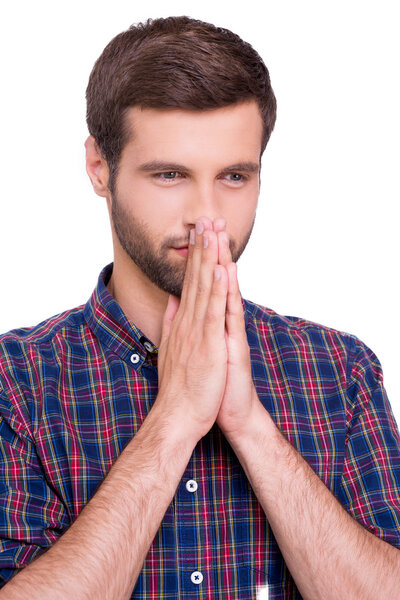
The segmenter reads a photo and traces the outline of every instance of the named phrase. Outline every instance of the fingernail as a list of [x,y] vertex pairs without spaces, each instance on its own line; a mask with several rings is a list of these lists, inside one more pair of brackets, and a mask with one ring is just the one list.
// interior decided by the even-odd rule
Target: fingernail
[[208,244],[209,241],[207,236],[205,234],[203,237],[203,244],[204,248],[207,248]]
[[190,231],[190,244],[194,245],[195,243],[195,231],[196,230],[192,229]]
[[199,235],[203,233],[204,229],[203,223],[201,221],[196,223],[196,231]]
[[221,277],[221,273],[219,269],[215,267],[214,270],[214,280],[216,281],[220,279]]

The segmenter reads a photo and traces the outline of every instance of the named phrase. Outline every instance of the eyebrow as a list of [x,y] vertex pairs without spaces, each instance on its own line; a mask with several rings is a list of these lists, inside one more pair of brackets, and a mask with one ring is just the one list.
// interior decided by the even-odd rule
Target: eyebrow
[[[151,161],[139,165],[138,170],[142,172],[151,172],[158,171],[156,172],[169,171],[177,171],[190,172],[190,169],[181,164],[162,161]],[[260,164],[249,161],[244,161],[233,164],[223,168],[220,172],[242,172],[257,173],[260,168]]]

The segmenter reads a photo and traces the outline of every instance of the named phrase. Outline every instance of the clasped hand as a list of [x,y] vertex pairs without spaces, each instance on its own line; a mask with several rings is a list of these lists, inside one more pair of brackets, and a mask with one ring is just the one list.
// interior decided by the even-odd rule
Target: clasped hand
[[199,439],[209,431],[215,421],[227,437],[242,434],[255,404],[259,402],[252,379],[249,347],[247,341],[242,303],[237,277],[237,266],[232,260],[224,219],[219,219],[214,222],[203,216],[191,231],[186,270],[181,298],[170,295],[163,319],[161,340],[158,355],[159,395],[167,410],[184,421],[186,427],[192,428]]

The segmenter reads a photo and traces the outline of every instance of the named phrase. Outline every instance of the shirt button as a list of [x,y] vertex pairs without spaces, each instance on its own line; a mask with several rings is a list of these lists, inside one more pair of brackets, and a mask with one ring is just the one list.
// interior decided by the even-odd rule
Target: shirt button
[[198,485],[196,481],[192,480],[188,480],[186,484],[186,489],[190,492],[194,492],[198,489]]
[[201,572],[196,571],[191,574],[191,581],[196,584],[200,584],[203,580],[203,576]]
[[130,359],[133,364],[135,364],[139,362],[140,358],[138,354],[135,353],[131,355]]
[[148,350],[150,352],[154,351],[153,350],[153,346],[150,342],[146,341],[145,340],[144,344],[143,344],[147,351]]

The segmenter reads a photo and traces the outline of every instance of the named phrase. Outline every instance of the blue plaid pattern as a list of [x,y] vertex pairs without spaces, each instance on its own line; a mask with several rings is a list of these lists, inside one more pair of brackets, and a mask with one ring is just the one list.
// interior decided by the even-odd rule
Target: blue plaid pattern
[[[106,288],[113,267],[112,262],[101,271],[96,288],[86,304],[52,317],[35,326],[15,329],[0,336],[0,586],[53,543],[78,515],[93,494],[124,447],[138,431],[158,394],[157,348],[129,321]],[[381,367],[374,353],[355,337],[299,318],[280,316],[270,309],[242,299],[251,358],[253,378],[260,400],[287,439],[301,454],[350,514],[377,536],[400,548],[400,443],[399,434],[384,388]],[[199,441],[149,551],[131,598],[136,599],[256,599],[257,590],[268,584],[270,599],[300,599],[300,595],[287,569],[265,515],[252,490],[239,462],[216,424],[206,436]]]

